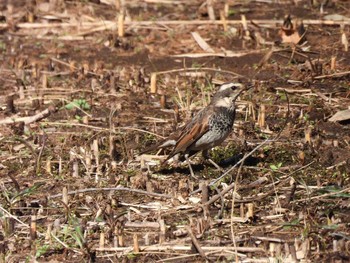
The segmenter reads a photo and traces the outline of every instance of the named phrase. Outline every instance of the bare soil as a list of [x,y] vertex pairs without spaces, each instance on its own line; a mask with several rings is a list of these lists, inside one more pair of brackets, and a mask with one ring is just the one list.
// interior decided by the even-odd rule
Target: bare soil
[[[350,1],[214,1],[215,21],[211,22],[205,1],[125,1],[124,9],[113,1],[16,1],[0,3],[0,183],[0,254],[1,262],[202,262],[206,261],[231,262],[350,262],[350,116],[334,122],[328,120],[337,112],[350,108],[350,54],[346,47],[349,37]],[[191,158],[197,179],[191,178],[186,163],[169,163],[161,165],[162,152],[139,156],[142,150],[171,134],[207,103],[219,84],[228,81],[238,81],[252,87],[237,101],[237,115],[233,133],[222,145],[212,150],[211,156],[222,168],[221,172],[198,156]],[[306,43],[281,43],[281,28],[288,13],[294,22],[304,21]],[[215,52],[203,51],[190,32],[197,32]],[[125,13],[124,36],[118,36],[118,15]],[[225,3],[229,4],[226,29],[220,22],[224,13]],[[151,92],[152,80],[156,75],[156,92]],[[219,182],[211,183],[228,171]],[[234,165],[244,157],[243,165]],[[247,22],[246,28],[242,19],[243,14]]]

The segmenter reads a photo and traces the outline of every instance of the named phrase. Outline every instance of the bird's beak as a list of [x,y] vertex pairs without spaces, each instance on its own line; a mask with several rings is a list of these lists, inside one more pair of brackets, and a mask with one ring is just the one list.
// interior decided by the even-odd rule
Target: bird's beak
[[251,86],[245,85],[244,85],[238,89],[235,97],[234,100],[236,100],[241,94],[242,93],[247,90],[251,88]]
[[244,90],[248,90],[254,87],[254,84],[252,83],[250,83],[246,85]]

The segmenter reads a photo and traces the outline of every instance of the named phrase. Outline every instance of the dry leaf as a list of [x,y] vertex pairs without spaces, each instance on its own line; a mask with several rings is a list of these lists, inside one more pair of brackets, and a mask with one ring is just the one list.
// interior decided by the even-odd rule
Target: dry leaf
[[332,116],[328,121],[332,122],[348,120],[350,119],[350,109],[346,110],[339,111]]

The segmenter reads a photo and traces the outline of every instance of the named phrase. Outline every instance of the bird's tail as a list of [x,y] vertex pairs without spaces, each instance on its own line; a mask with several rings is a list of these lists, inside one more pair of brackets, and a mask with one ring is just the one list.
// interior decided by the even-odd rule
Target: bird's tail
[[176,143],[176,140],[169,138],[166,139],[154,145],[152,145],[148,147],[139,153],[139,155],[140,155],[151,152],[156,150],[163,149],[171,147],[174,147]]

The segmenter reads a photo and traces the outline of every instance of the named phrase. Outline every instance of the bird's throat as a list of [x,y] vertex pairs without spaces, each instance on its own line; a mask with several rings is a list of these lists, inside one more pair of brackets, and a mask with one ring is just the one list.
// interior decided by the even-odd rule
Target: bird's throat
[[216,100],[215,106],[218,107],[231,108],[233,103],[232,104],[232,99],[228,97],[224,97],[226,98],[222,98],[217,101]]

